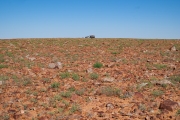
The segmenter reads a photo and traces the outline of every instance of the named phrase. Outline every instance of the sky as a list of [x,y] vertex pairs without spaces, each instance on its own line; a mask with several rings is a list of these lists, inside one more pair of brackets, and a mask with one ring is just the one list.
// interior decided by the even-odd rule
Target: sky
[[7,38],[73,38],[79,38],[84,37],[90,35],[94,35],[98,38],[143,38],[176,39],[180,39],[180,0],[0,0],[0,39]]

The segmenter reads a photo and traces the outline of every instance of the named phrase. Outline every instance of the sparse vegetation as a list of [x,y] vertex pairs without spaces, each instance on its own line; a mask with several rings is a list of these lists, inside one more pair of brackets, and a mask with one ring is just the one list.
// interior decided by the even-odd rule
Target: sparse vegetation
[[154,90],[153,92],[152,90],[152,95],[156,97],[160,96],[164,94],[164,92],[160,90]]
[[174,75],[170,77],[170,80],[176,83],[177,82],[179,82],[180,84],[180,75]]
[[167,65],[161,64],[154,64],[154,67],[158,69],[159,70],[167,68]]
[[109,87],[104,87],[100,89],[100,93],[108,96],[116,96],[120,97],[121,93],[121,90],[117,88],[108,86]]
[[[124,39],[117,38],[109,39],[104,38],[98,39],[68,38],[44,39],[26,39],[6,40],[0,41],[1,48],[0,53],[0,94],[1,98],[0,111],[0,119],[4,120],[9,119],[35,119],[56,119],[104,119],[112,117],[108,119],[134,119],[138,118],[147,119],[161,119],[158,117],[172,119],[180,116],[180,109],[174,109],[167,114],[162,114],[164,110],[159,107],[161,103],[168,99],[175,102],[179,102],[180,79],[179,70],[180,54],[178,46],[180,46],[180,40],[146,40]],[[63,64],[62,68],[49,68],[49,63],[55,63],[60,62]],[[169,50],[172,46],[176,46],[177,51],[173,51]],[[28,58],[33,57],[33,59]],[[115,114],[110,114],[112,112]]]

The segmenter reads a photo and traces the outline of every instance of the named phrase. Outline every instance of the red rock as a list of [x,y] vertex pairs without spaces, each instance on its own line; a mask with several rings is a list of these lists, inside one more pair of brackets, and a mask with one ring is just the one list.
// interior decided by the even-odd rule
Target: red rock
[[70,100],[74,102],[77,102],[79,97],[78,95],[74,94],[72,95]]
[[160,104],[159,109],[165,109],[169,111],[173,111],[178,105],[178,103],[170,100],[168,99],[166,100],[161,103]]
[[134,97],[138,99],[144,99],[143,93],[142,95],[140,92],[135,92]]

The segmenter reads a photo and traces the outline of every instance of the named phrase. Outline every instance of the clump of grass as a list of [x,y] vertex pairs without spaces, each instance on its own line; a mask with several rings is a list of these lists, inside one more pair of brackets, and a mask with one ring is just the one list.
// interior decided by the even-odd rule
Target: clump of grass
[[75,91],[76,94],[80,96],[84,94],[85,90],[83,87],[82,89],[78,90]]
[[4,115],[0,117],[1,118],[3,119],[1,120],[10,120],[10,118],[9,114],[4,114]]
[[146,108],[145,104],[141,104],[140,102],[139,107],[139,108],[141,111],[145,111],[146,109]]
[[5,60],[4,61],[4,56],[2,55],[0,55],[0,63],[4,62]]
[[47,83],[50,82],[50,78],[43,78],[43,80],[42,78],[43,82]]
[[153,92],[152,90],[152,95],[156,97],[161,96],[165,93],[164,92],[160,90],[154,90]]
[[90,77],[92,80],[98,79],[99,75],[96,73],[92,73],[91,72]]
[[8,68],[8,65],[0,64],[0,69],[4,68]]
[[180,115],[180,109],[178,110],[177,110],[176,114],[179,115]]
[[109,87],[105,87],[101,88],[100,93],[105,95],[108,96],[120,96],[121,94],[121,90],[117,88],[108,86]]
[[61,92],[61,96],[67,98],[71,97],[72,93],[69,91],[65,91],[67,92]]
[[30,100],[30,101],[34,103],[37,103],[37,99],[33,98]]
[[68,91],[73,92],[76,90],[75,87],[70,87],[68,90]]
[[60,74],[61,79],[69,78],[70,76],[69,72],[65,72]]
[[23,83],[24,86],[30,85],[32,82],[30,78],[24,78]]
[[70,110],[70,112],[71,114],[75,112],[80,110],[80,109],[79,105],[75,104],[73,104]]
[[59,82],[55,82],[51,84],[51,88],[57,88],[61,85],[60,84]]
[[175,82],[179,82],[180,84],[180,75],[173,75],[175,76],[171,76],[170,79],[171,81]]
[[61,100],[62,100],[61,94],[60,96],[59,94],[54,96],[54,100],[60,101]]
[[153,66],[159,70],[167,68],[167,65],[163,64],[154,64]]
[[74,73],[73,75],[72,73],[72,78],[73,80],[78,81],[80,79],[79,75]]
[[92,66],[95,68],[99,68],[103,67],[103,64],[99,62],[97,62]]

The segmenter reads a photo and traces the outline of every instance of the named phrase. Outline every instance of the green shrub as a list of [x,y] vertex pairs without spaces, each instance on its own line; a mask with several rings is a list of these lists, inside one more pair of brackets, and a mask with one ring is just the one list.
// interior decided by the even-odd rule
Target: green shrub
[[97,62],[92,66],[95,68],[99,68],[103,67],[103,64],[99,62]]
[[59,82],[55,82],[51,84],[51,88],[57,88],[61,85],[60,84]]
[[63,92],[62,91],[61,96],[67,98],[71,97],[71,94],[73,94],[69,91],[65,92]]
[[65,72],[60,74],[61,79],[69,78],[70,76],[69,72]]
[[90,76],[90,78],[94,80],[97,79],[98,79],[99,75],[96,73],[91,73]]
[[154,68],[155,67],[159,70],[167,68],[167,65],[161,64],[154,64]]
[[78,81],[80,78],[78,74],[72,74],[72,78],[73,80]]
[[8,66],[3,64],[0,64],[0,69],[5,68],[9,67]]

